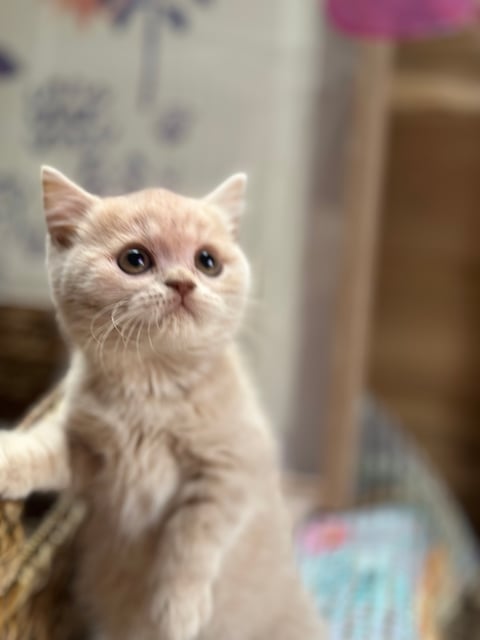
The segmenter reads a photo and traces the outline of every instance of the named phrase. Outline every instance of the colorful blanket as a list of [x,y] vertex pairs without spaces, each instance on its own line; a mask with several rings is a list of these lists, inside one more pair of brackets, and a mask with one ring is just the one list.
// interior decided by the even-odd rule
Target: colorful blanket
[[384,507],[328,516],[312,521],[299,532],[298,541],[300,565],[306,583],[314,594],[319,608],[330,624],[330,640],[437,640],[437,624],[442,602],[452,586],[452,572],[447,551],[430,533],[427,521],[421,511],[408,507]]

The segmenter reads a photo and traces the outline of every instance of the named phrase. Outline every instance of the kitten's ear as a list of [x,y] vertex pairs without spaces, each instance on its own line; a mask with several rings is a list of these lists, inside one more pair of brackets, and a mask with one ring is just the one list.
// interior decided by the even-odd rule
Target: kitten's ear
[[97,201],[96,197],[84,190],[54,168],[42,166],[41,173],[44,209],[48,231],[53,243],[59,247],[65,248],[71,245],[75,231],[79,222],[91,206]]
[[205,201],[218,207],[224,213],[227,218],[229,228],[234,236],[238,236],[239,221],[244,211],[246,203],[246,198],[247,176],[245,173],[238,173],[233,175],[226,180],[212,192],[204,198]]

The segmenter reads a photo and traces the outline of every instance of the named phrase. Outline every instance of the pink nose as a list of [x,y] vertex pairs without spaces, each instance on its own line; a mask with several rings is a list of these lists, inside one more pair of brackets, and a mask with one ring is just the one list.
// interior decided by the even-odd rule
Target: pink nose
[[169,279],[164,282],[169,287],[176,290],[180,294],[182,298],[184,297],[196,287],[195,283],[190,280]]

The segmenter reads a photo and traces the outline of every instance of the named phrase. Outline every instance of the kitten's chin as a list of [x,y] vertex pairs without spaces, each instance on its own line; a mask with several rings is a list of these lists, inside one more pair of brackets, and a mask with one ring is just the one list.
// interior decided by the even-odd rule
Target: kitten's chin
[[196,306],[194,302],[189,298],[185,298],[181,299],[179,298],[171,302],[164,316],[167,317],[170,315],[180,318],[184,318],[189,316],[195,318],[196,314],[195,310]]

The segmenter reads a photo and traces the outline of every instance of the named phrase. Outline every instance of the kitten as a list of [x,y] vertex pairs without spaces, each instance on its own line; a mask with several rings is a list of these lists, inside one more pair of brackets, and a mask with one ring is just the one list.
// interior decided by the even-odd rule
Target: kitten
[[302,587],[294,563],[289,525],[280,493],[275,448],[233,344],[245,307],[250,280],[248,263],[237,242],[238,222],[244,206],[246,176],[235,174],[206,198],[196,200],[158,189],[103,199],[89,194],[55,170],[45,166],[43,173],[44,206],[48,231],[48,270],[59,323],[71,347],[71,365],[64,381],[63,397],[54,415],[38,421],[27,433],[0,433],[0,493],[11,498],[23,497],[34,489],[71,489],[88,504],[89,513],[78,539],[78,595],[102,640],[320,640],[325,637],[313,606]]

